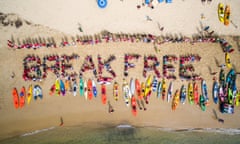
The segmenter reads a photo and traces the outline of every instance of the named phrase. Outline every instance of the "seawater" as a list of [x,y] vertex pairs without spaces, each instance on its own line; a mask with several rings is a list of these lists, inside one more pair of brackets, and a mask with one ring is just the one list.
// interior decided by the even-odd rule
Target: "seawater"
[[240,130],[238,129],[190,129],[174,130],[166,128],[146,127],[136,127],[129,125],[107,126],[96,127],[86,126],[63,127],[52,127],[23,134],[22,135],[0,141],[0,144],[49,144],[205,144],[209,143],[214,144],[240,144]]

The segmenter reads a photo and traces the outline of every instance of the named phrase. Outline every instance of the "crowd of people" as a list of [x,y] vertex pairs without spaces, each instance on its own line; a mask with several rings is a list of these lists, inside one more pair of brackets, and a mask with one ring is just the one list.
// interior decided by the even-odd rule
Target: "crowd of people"
[[[12,40],[8,40],[7,43],[8,47],[14,49],[37,49],[45,47],[48,48],[52,48],[65,47],[81,45],[95,45],[100,43],[119,42],[129,42],[133,43],[135,42],[152,43],[156,45],[161,45],[165,43],[182,43],[187,42],[192,44],[199,43],[214,43],[218,42],[223,43],[225,47],[226,45],[226,40],[222,39],[217,36],[209,35],[204,36],[202,35],[196,35],[192,37],[192,38],[180,35],[181,36],[174,36],[170,35],[166,36],[158,36],[151,34],[139,34],[141,33],[135,34],[111,33],[106,31],[104,31],[99,34],[95,34],[94,36],[90,35],[91,36],[81,36],[77,35],[76,37],[72,37],[71,43],[67,37],[63,38],[59,45],[53,38],[52,38],[46,42],[46,40],[43,41],[44,38],[33,38],[31,41],[28,37],[28,40],[23,40],[22,44],[19,41],[17,45],[13,38]],[[227,42],[227,45],[228,49],[232,47]]]

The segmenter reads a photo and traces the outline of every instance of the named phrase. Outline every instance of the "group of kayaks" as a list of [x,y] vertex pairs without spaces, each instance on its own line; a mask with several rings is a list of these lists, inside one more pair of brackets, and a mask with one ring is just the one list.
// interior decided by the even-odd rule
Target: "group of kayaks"
[[[202,93],[201,95],[199,91],[197,82],[191,83],[193,82],[189,82],[188,88],[184,85],[182,85],[181,89],[177,89],[174,93],[173,88],[173,82],[171,81],[168,86],[168,88],[167,89],[166,79],[158,80],[156,76],[149,75],[146,80],[145,82],[141,82],[137,79],[133,80],[132,78],[130,81],[130,85],[124,78],[123,83],[123,98],[127,106],[131,105],[133,106],[134,105],[136,100],[135,95],[137,96],[137,101],[143,103],[149,104],[150,98],[152,96],[154,92],[156,93],[156,97],[158,98],[162,97],[162,100],[167,100],[167,102],[172,102],[172,110],[176,110],[176,109],[179,104],[180,103],[185,104],[185,103],[188,98],[189,103],[192,104],[199,104],[202,110],[204,111],[206,110],[206,106],[209,102],[208,93],[206,82],[204,79],[202,82]],[[138,105],[141,110],[141,106],[139,103]],[[143,104],[142,106],[145,107]]]
[[[136,116],[137,114],[137,106],[141,111],[142,109],[146,110],[145,104],[149,104],[151,96],[155,94],[155,98],[162,98],[163,101],[172,102],[171,109],[175,111],[180,103],[185,104],[187,100],[191,104],[195,104],[200,106],[201,110],[205,111],[206,107],[209,103],[208,88],[205,80],[201,80],[201,90],[199,87],[198,81],[189,81],[187,86],[183,84],[180,89],[173,90],[173,81],[169,82],[168,87],[167,84],[166,79],[159,79],[155,76],[149,75],[144,82],[140,82],[140,80],[131,78],[129,83],[126,79],[123,79],[122,86],[122,90],[120,94],[119,82],[115,81],[112,86],[112,98],[116,101],[118,101],[121,95],[127,107],[131,106],[133,115]],[[98,91],[97,84],[101,86],[101,90],[100,94],[102,103],[106,104],[108,100],[107,94],[107,90],[106,86],[112,83],[102,83],[89,78],[90,79],[85,79],[81,76],[78,83],[77,80],[72,80],[57,78],[54,83],[50,88],[49,95],[64,96],[69,93],[75,96],[79,95],[85,97],[86,100],[91,100],[97,97],[99,92]],[[221,69],[220,74],[219,81],[215,80],[213,83],[212,91],[213,101],[216,105],[219,101],[223,108],[222,112],[233,112],[233,105],[240,105],[240,91],[237,91],[236,84],[236,73],[233,68],[229,72],[225,79],[225,74],[223,69]],[[18,94],[17,88],[13,88],[12,92],[14,104],[15,108],[20,108],[24,106],[27,101],[28,105],[33,97],[36,101],[38,98],[43,99],[42,88],[38,85],[34,86],[30,85],[27,90],[23,86]]]
[[[230,69],[227,75],[225,77],[225,74],[224,69],[221,69],[219,79],[219,85],[217,81],[215,82],[214,83],[213,88],[214,102],[217,102],[218,99],[221,101],[219,101],[220,107],[220,111],[223,113],[234,113],[234,107],[235,105],[238,106],[240,105],[240,92],[238,89],[237,91],[236,80],[236,73],[234,69]],[[217,97],[218,94],[218,98]]]
[[27,89],[23,86],[20,91],[19,93],[17,89],[18,88],[13,88],[12,93],[14,106],[17,110],[17,108],[23,108],[26,103],[29,104],[30,104],[30,103],[33,97],[35,101],[36,100],[39,98],[42,99],[43,97],[42,88],[38,85],[32,86],[34,85],[29,85],[28,89]]
[[225,6],[225,10],[224,8],[224,4],[223,3],[219,3],[218,8],[218,17],[220,22],[225,23],[223,24],[227,26],[228,24],[229,26],[230,18],[230,6],[228,5]]

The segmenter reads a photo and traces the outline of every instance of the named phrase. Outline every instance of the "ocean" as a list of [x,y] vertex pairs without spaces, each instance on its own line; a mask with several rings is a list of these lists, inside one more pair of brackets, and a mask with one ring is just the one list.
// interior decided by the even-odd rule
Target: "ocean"
[[146,127],[136,127],[129,125],[107,126],[94,127],[88,126],[74,126],[52,127],[40,130],[34,131],[0,141],[0,144],[63,144],[208,144],[240,144],[240,129],[190,129],[174,130],[166,128]]

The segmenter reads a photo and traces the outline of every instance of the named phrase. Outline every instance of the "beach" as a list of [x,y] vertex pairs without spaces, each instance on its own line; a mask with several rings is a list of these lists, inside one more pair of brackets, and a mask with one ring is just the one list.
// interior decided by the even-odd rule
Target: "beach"
[[[57,129],[72,127],[82,125],[90,125],[94,127],[109,126],[113,127],[122,124],[128,124],[137,127],[150,127],[167,128],[175,130],[201,128],[206,129],[208,128],[239,129],[240,112],[239,107],[235,107],[234,114],[227,114],[219,112],[219,104],[214,104],[212,97],[213,72],[217,72],[216,79],[219,77],[220,69],[219,65],[225,64],[225,54],[221,46],[218,42],[166,42],[162,44],[157,44],[152,42],[134,41],[129,40],[123,41],[114,41],[110,39],[107,43],[104,38],[101,43],[89,43],[85,44],[77,43],[76,45],[60,46],[63,38],[67,37],[68,41],[72,42],[72,37],[93,35],[99,33],[104,30],[114,33],[121,33],[132,34],[137,33],[150,34],[158,36],[185,36],[190,37],[199,33],[208,34],[202,30],[203,27],[210,26],[210,30],[214,30],[214,34],[224,39],[231,44],[234,51],[230,54],[231,62],[237,72],[240,71],[240,65],[238,62],[240,58],[239,51],[235,38],[240,35],[239,30],[232,25],[225,26],[218,21],[217,11],[217,7],[219,0],[204,4],[200,1],[174,1],[170,4],[162,3],[156,4],[153,10],[146,6],[142,7],[142,1],[109,1],[107,8],[103,9],[99,9],[95,1],[84,1],[79,2],[75,1],[69,2],[67,7],[64,7],[65,2],[52,0],[46,5],[45,1],[37,1],[28,0],[23,2],[18,1],[0,1],[1,12],[8,15],[9,20],[20,18],[24,21],[22,26],[18,28],[9,24],[6,26],[0,25],[0,30],[1,34],[0,39],[0,77],[1,75],[0,88],[1,93],[0,100],[0,140],[22,135],[36,130],[54,127]],[[190,54],[196,54],[200,56],[201,60],[192,63],[196,73],[200,75],[207,82],[209,97],[209,105],[205,111],[202,111],[198,105],[190,105],[188,101],[184,104],[179,104],[175,112],[171,108],[171,102],[164,101],[156,96],[156,92],[152,92],[149,104],[145,104],[147,111],[137,109],[137,116],[132,116],[131,107],[127,107],[123,99],[122,85],[124,77],[129,83],[131,78],[136,78],[145,83],[147,78],[143,77],[144,63],[144,57],[154,55],[160,63],[158,70],[162,77],[163,73],[163,55],[174,55],[178,58]],[[57,77],[53,72],[49,71],[45,79],[41,81],[25,81],[22,76],[24,71],[23,60],[29,55],[33,55],[38,56],[43,61],[43,57],[49,55],[64,55],[78,54],[79,58],[70,61],[72,68],[66,71],[70,73],[76,72],[78,75],[87,55],[91,55],[96,68],[98,67],[98,56],[100,55],[105,62],[112,54],[117,58],[109,63],[116,74],[113,80],[119,82],[119,100],[115,101],[113,97],[113,81],[110,85],[106,85],[107,100],[110,102],[114,109],[113,113],[108,112],[108,105],[101,102],[101,85],[97,84],[98,96],[91,100],[87,100],[78,93],[75,97],[68,91],[65,96],[49,95],[49,90],[54,83]],[[43,99],[33,100],[22,108],[15,109],[13,103],[12,90],[15,86],[19,92],[22,86],[28,87],[31,84],[41,86],[43,91]],[[21,44],[24,39],[41,37],[46,39],[53,37],[56,43],[56,48],[50,47],[45,47],[34,49],[20,49],[10,48],[7,44],[8,40],[14,40],[17,45],[19,40]],[[180,61],[178,60],[173,64],[176,70],[173,74],[177,76],[176,80],[166,80],[167,88],[171,81],[173,84],[173,92],[181,88],[183,84],[187,86],[190,81],[182,80],[179,76]],[[124,54],[139,54],[141,57],[137,60],[131,60],[130,62],[135,64],[135,67],[128,70],[128,77],[124,76]],[[228,0],[224,4],[230,4],[232,10],[231,17],[232,21],[239,27],[240,25],[240,19],[237,11],[240,5],[239,1]],[[92,71],[83,72],[83,77],[85,80],[92,78],[96,81]],[[216,120],[213,110],[216,110],[218,117],[225,120],[223,124]],[[108,77],[112,76],[105,68],[102,75]],[[238,90],[240,84],[239,75],[237,75],[236,84]],[[160,32],[157,22],[165,29]],[[148,71],[147,75],[154,75],[154,71]],[[79,33],[79,23],[84,31]],[[146,16],[152,17],[152,21],[146,20]],[[189,7],[190,7],[197,11],[189,12]],[[59,126],[60,122],[62,117],[63,127]],[[231,69],[225,68],[226,75]],[[200,89],[201,81],[196,81]],[[47,61],[48,66],[55,63]],[[141,5],[141,9],[137,9],[136,5]],[[201,18],[202,12],[206,18]],[[14,78],[11,77],[12,73],[15,74]],[[77,76],[77,84],[80,80]],[[32,7],[33,3],[36,7]]]

